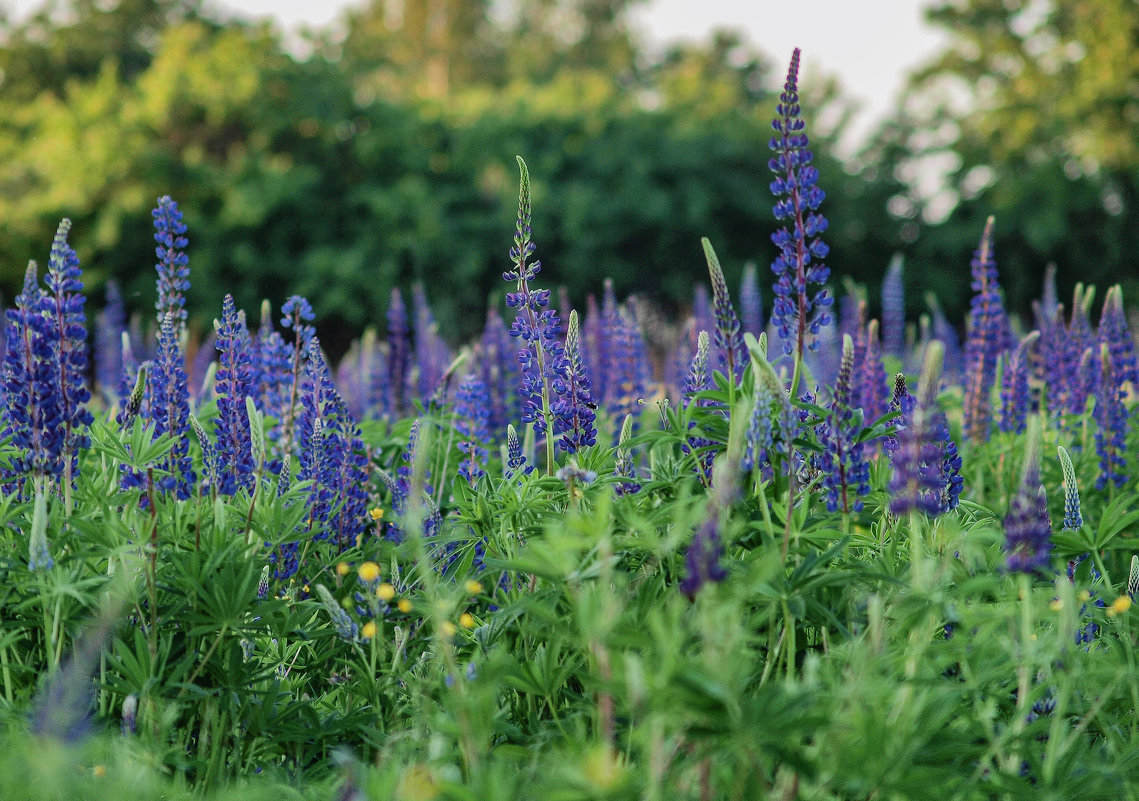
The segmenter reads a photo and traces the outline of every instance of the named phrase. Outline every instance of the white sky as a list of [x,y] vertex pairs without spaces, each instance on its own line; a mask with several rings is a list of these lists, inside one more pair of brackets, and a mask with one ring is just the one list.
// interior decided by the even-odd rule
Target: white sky
[[[864,102],[867,111],[857,120],[860,134],[870,129],[874,120],[884,115],[904,82],[906,72],[928,58],[944,41],[941,34],[925,23],[921,11],[935,0],[648,0],[636,10],[635,19],[652,40],[700,39],[717,26],[741,30],[779,65],[785,62],[796,45],[803,50],[802,83],[816,70],[839,75],[848,94]],[[301,24],[324,25],[335,20],[344,7],[365,5],[366,0],[212,0],[212,4],[256,18],[275,17],[285,28]],[[41,4],[43,0],[0,0],[0,6],[22,13]]]

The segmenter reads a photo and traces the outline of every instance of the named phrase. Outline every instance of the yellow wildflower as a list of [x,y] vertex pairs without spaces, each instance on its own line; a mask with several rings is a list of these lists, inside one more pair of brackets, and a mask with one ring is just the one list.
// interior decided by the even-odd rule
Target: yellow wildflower
[[374,562],[369,561],[364,563],[359,567],[358,572],[359,578],[364,581],[369,583],[378,579],[380,574],[380,567]]
[[377,631],[377,627],[374,621],[369,621],[361,628],[361,635],[364,640],[372,640],[376,635]]
[[345,562],[341,562],[336,565],[336,572],[338,576],[343,577],[347,575],[350,570],[350,566]]
[[380,522],[383,517],[384,513],[383,509],[379,507],[376,507],[370,510],[369,514],[371,518],[374,522]]
[[392,600],[395,596],[395,588],[389,583],[381,583],[376,590],[376,594],[378,598],[386,602]]
[[440,628],[443,634],[449,637],[454,635],[457,630],[455,624],[450,621],[443,621]]
[[406,599],[400,599],[397,605],[398,610],[402,613],[409,613],[412,609],[412,604],[410,600]]
[[472,614],[464,612],[459,618],[459,622],[462,627],[469,629],[475,627],[475,620]]
[[483,591],[483,586],[479,581],[473,580],[468,580],[464,586],[467,593],[473,595],[477,595]]

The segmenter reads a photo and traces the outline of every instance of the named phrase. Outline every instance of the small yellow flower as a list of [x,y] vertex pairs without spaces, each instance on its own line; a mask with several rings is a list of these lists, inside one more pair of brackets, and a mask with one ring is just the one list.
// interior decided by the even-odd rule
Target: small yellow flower
[[1090,599],[1090,595],[1089,591],[1085,589],[1086,590],[1081,590],[1078,594],[1078,599],[1082,602],[1086,602]]
[[443,634],[449,637],[454,635],[457,630],[455,624],[450,621],[443,621],[440,628]]
[[1053,611],[1059,611],[1063,608],[1063,604],[1061,600],[1057,599],[1050,602],[1050,609]]
[[369,621],[361,628],[361,635],[364,640],[371,640],[376,636],[377,628],[375,622]]
[[464,586],[467,593],[473,595],[477,595],[483,591],[483,586],[479,581],[473,580],[468,580]]
[[410,600],[406,599],[400,599],[397,605],[398,610],[402,613],[409,613],[412,609],[412,604]]
[[374,562],[369,561],[364,563],[359,567],[358,572],[359,578],[364,581],[369,583],[378,579],[380,574],[380,567]]
[[389,583],[381,583],[376,590],[376,594],[379,599],[386,602],[392,600],[395,596],[395,588]]
[[338,576],[342,577],[347,575],[350,570],[350,566],[345,562],[341,562],[336,565],[336,572]]
[[459,624],[463,627],[469,629],[475,627],[475,620],[472,614],[468,613],[463,613],[459,619]]
[[371,518],[374,522],[380,522],[383,517],[384,513],[383,509],[379,507],[376,507],[370,510],[369,514]]
[[1123,595],[1114,600],[1111,605],[1111,609],[1117,614],[1121,614],[1126,612],[1132,607],[1132,602],[1129,596]]
[[99,778],[106,776],[106,770],[105,766],[101,765],[97,765],[93,767],[93,776]]

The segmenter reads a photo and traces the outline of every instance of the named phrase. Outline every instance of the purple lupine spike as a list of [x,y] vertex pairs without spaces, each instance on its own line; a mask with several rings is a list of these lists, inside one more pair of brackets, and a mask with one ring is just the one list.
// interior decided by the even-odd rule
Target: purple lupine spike
[[1022,339],[1016,350],[1006,357],[1001,387],[1001,406],[998,427],[1002,432],[1019,434],[1024,432],[1030,405],[1029,366],[1032,348],[1039,339],[1039,331],[1032,331]]
[[869,464],[863,453],[863,444],[857,440],[860,429],[853,410],[854,344],[848,334],[843,340],[843,353],[833,398],[820,437],[823,448],[820,460],[820,466],[828,511],[856,512],[862,509],[861,498],[869,493]]
[[1097,425],[1095,436],[1096,451],[1100,461],[1100,473],[1096,482],[1096,489],[1101,490],[1111,483],[1118,488],[1123,487],[1128,481],[1126,454],[1129,429],[1129,415],[1125,402],[1126,390],[1118,374],[1108,343],[1101,343],[1099,350],[1099,379],[1097,383],[1093,416]]
[[646,379],[647,351],[632,306],[627,304],[618,310],[618,319],[609,342],[612,349],[608,359],[609,371],[609,395],[604,404],[612,419],[619,419],[627,414],[633,414],[636,419],[640,401],[647,394],[648,384]]
[[476,374],[470,372],[460,383],[455,396],[455,426],[460,438],[458,446],[463,455],[457,473],[473,487],[481,476],[486,475],[486,463],[488,455],[487,444],[490,438],[488,424],[489,398],[486,387]]
[[156,209],[151,210],[155,233],[158,280],[157,285],[158,295],[155,306],[160,323],[163,318],[169,318],[180,342],[186,327],[185,294],[190,288],[188,258],[186,251],[188,240],[184,235],[187,229],[177,203],[168,196],[158,198]]
[[217,490],[220,495],[232,496],[240,489],[252,491],[255,467],[253,457],[249,419],[245,399],[254,395],[253,376],[245,326],[238,316],[232,296],[225,294],[221,320],[215,323],[217,333],[216,348],[219,355],[219,364],[215,380],[218,415],[215,421],[215,434],[220,462]]
[[1064,307],[1061,303],[1057,308],[1052,319],[1041,329],[1041,336],[1036,349],[1039,354],[1039,371],[1035,377],[1044,389],[1044,402],[1050,415],[1057,416],[1062,415],[1066,404],[1065,354],[1067,349],[1067,327],[1064,321]]
[[1026,456],[1020,485],[1010,504],[1008,513],[1004,520],[1006,559],[1006,568],[1011,572],[1031,573],[1044,570],[1049,566],[1052,544],[1051,539],[1052,531],[1051,522],[1048,512],[1046,491],[1040,480],[1039,451],[1040,430],[1039,417],[1030,419],[1027,436],[1028,452]]
[[[1098,360],[1098,349],[1089,319],[1090,305],[1094,288],[1086,289],[1078,283],[1074,291],[1071,315],[1067,328],[1062,356],[1061,393],[1063,400],[1063,413],[1080,415],[1085,411],[1088,399],[1094,394],[1099,370],[1093,366]],[[1091,358],[1086,357],[1089,351],[1093,352]]]
[[407,410],[407,388],[411,364],[411,349],[410,330],[406,308],[398,287],[393,287],[386,316],[388,332],[388,385],[390,393],[390,400],[387,405],[393,418],[400,418]]
[[712,245],[706,237],[701,239],[708,267],[713,294],[713,312],[715,320],[714,344],[717,352],[718,365],[726,369],[730,382],[737,385],[742,378],[745,356],[745,352],[740,323],[732,304],[723,271]]
[[37,476],[58,475],[62,468],[60,453],[63,445],[55,343],[56,331],[42,311],[46,295],[39,285],[36,262],[29,262],[22,290],[15,299],[15,308],[7,310],[6,349],[3,374],[5,409],[4,431],[19,451],[6,478],[19,479],[29,472]]
[[585,361],[592,371],[593,379],[593,393],[600,403],[605,398],[605,387],[601,379],[602,365],[609,352],[604,339],[605,333],[602,321],[601,313],[594,295],[589,293],[586,300],[586,315],[582,325],[582,348]]
[[866,322],[866,301],[860,297],[852,287],[847,287],[847,292],[838,300],[839,336],[849,335],[855,340],[857,345],[858,333]]
[[295,438],[294,430],[296,426],[297,402],[300,395],[304,372],[310,344],[315,335],[315,328],[308,324],[315,317],[308,300],[296,294],[288,298],[281,308],[281,324],[291,335],[286,334],[291,341],[290,354],[290,371],[288,397],[283,409],[280,428],[281,434],[277,441],[282,455],[287,457],[292,451]]
[[83,287],[78,257],[67,241],[72,222],[65,218],[59,225],[51,250],[45,282],[47,290],[41,301],[41,311],[50,321],[53,328],[54,354],[61,432],[61,455],[64,473],[72,478],[78,469],[78,452],[91,444],[87,430],[94,419],[86,405],[91,396],[86,384],[88,361],[84,307],[86,300],[82,293]]
[[841,343],[836,323],[832,318],[824,325],[820,326],[815,337],[812,350],[806,354],[805,358],[816,381],[821,385],[827,385],[832,383],[836,380],[839,370],[841,359]]
[[95,329],[95,378],[101,396],[108,402],[115,402],[124,397],[118,394],[118,388],[123,369],[123,335],[127,330],[127,316],[122,296],[117,282],[112,279],[107,282],[105,289],[105,304],[103,310],[97,314]]
[[[157,484],[164,492],[173,492],[180,501],[190,498],[195,484],[195,476],[189,451],[189,392],[180,340],[176,327],[177,315],[167,315],[161,319],[158,337],[158,349],[153,370],[148,373],[148,390],[150,394],[149,416],[154,423],[154,434],[156,438],[164,434],[172,434],[175,443],[162,466],[167,473]],[[124,476],[124,484],[128,486],[140,486],[144,477],[131,480]]]
[[140,364],[134,353],[129,333],[124,331],[121,335],[121,354],[122,362],[117,385],[116,396],[119,400],[120,405],[129,397],[135,384]]
[[507,457],[505,465],[505,476],[508,481],[533,473],[534,467],[528,464],[524,454],[522,444],[513,425],[507,424]]
[[823,262],[830,250],[818,236],[827,230],[827,219],[817,211],[826,194],[817,186],[818,171],[813,165],[804,123],[801,118],[797,85],[800,49],[795,47],[773,125],[776,135],[770,142],[770,148],[775,154],[768,165],[776,177],[770,186],[775,198],[774,215],[779,222],[789,221],[793,232],[784,225],[771,238],[781,253],[771,266],[776,278],[773,318],[784,342],[784,353],[796,352],[798,362],[802,360],[809,334],[816,335],[829,320],[827,309],[833,302],[825,287],[830,272]]
[[565,341],[565,359],[567,366],[565,385],[567,391],[554,403],[555,433],[563,434],[557,443],[557,447],[568,455],[596,443],[596,436],[594,404],[591,394],[591,384],[585,365],[581,350],[579,325],[576,311],[571,309]]
[[1108,289],[1106,295],[1097,335],[1098,342],[1106,345],[1109,349],[1114,373],[1120,382],[1129,382],[1134,386],[1139,385],[1139,365],[1137,361],[1135,343],[1130,331],[1124,311],[1121,288],[1118,284]]
[[904,261],[901,254],[896,254],[891,261],[881,287],[882,319],[881,327],[883,352],[887,355],[900,359],[904,359],[906,341],[905,320]]
[[593,393],[607,409],[615,396],[615,384],[618,379],[614,374],[614,369],[611,363],[617,348],[622,323],[612,279],[605,278],[603,284],[602,304],[597,319],[594,353],[588,362],[593,369]]
[[637,478],[636,468],[628,442],[632,435],[634,419],[632,415],[626,415],[623,420],[616,450],[614,474],[616,480],[614,484],[614,493],[618,497],[639,493],[642,487]]
[[275,442],[279,439],[281,425],[289,399],[289,389],[291,382],[291,364],[293,353],[281,335],[274,328],[270,303],[266,299],[261,306],[261,320],[254,349],[255,359],[253,366],[255,400],[259,409],[274,422],[266,435]]
[[691,601],[699,592],[707,583],[718,583],[727,579],[728,573],[722,563],[724,552],[721,518],[730,508],[735,498],[737,481],[735,466],[723,461],[716,471],[715,480],[710,482],[715,487],[705,512],[705,519],[697,529],[686,555],[686,574],[678,589]]
[[769,475],[771,470],[770,461],[770,453],[774,443],[773,434],[773,409],[775,398],[770,387],[765,382],[757,380],[755,385],[752,410],[744,441],[744,449],[740,465],[741,472],[746,474],[758,470]]
[[391,396],[387,383],[389,378],[386,350],[380,345],[377,333],[372,327],[365,331],[359,355],[358,378],[360,385],[361,400],[360,419],[385,419],[389,412],[386,404]]
[[862,409],[864,424],[869,425],[889,411],[890,397],[886,374],[879,347],[877,320],[871,320],[859,333],[855,345],[854,386],[853,407]]
[[[714,388],[709,362],[709,338],[706,331],[701,331],[698,336],[697,350],[692,359],[682,392],[683,409],[687,411],[693,404],[704,405],[705,401],[698,400],[695,394]],[[695,453],[700,477],[706,486],[711,482],[712,466],[715,453],[711,450],[700,451],[713,444],[709,439],[690,434],[681,449],[685,453]],[[690,429],[695,428],[696,424],[694,420],[688,424]]]
[[438,334],[438,326],[428,301],[422,282],[417,282],[413,287],[413,308],[415,324],[415,340],[416,392],[419,399],[425,401],[432,396],[440,385],[451,359],[450,351],[446,344]]
[[513,267],[502,274],[505,281],[515,281],[516,291],[507,294],[507,305],[517,310],[510,334],[523,345],[517,353],[522,376],[518,392],[522,407],[522,423],[532,423],[536,435],[546,435],[546,472],[553,473],[553,444],[547,430],[551,421],[553,404],[565,390],[566,366],[563,347],[556,336],[560,326],[555,312],[549,308],[550,290],[532,289],[529,283],[540,271],[540,261],[527,262],[537,249],[531,238],[531,199],[529,173],[524,161],[518,156],[520,171],[519,206],[514,244],[509,252]]
[[515,347],[511,336],[496,308],[492,305],[488,310],[483,332],[478,347],[479,374],[490,399],[488,426],[493,435],[500,436],[518,413],[515,391],[520,379]]
[[334,391],[331,398],[330,423],[326,436],[329,445],[339,451],[335,460],[336,469],[331,490],[336,502],[329,528],[332,537],[340,551],[353,547],[360,547],[363,536],[370,527],[370,519],[368,513],[368,482],[370,466],[366,448],[355,420],[348,411],[341,397]]
[[320,349],[319,341],[314,335],[309,341],[301,399],[302,409],[297,428],[297,438],[300,467],[298,479],[313,481],[308,498],[309,530],[314,541],[328,539],[336,534],[334,514],[347,454],[340,428],[342,414],[346,413],[333,384],[329,368]]
[[1053,262],[1046,266],[1043,284],[1042,297],[1039,304],[1038,324],[1051,321],[1055,318],[1059,305],[1056,276],[1057,268]]
[[964,374],[965,388],[963,406],[965,435],[976,444],[989,440],[992,413],[990,396],[995,380],[997,360],[1005,348],[1006,322],[992,247],[993,218],[989,217],[977,250],[971,264],[973,297],[970,311],[968,333],[964,356],[965,368]]
[[[919,395],[915,398],[906,391],[904,376],[898,375],[892,407],[902,413],[893,426],[896,432],[890,453],[893,471],[889,484],[891,513],[900,516],[916,511],[932,517],[947,511],[950,504],[948,496],[954,491],[952,479],[945,471],[945,437],[948,432],[935,398],[943,351],[940,343],[932,343],[927,351]],[[956,494],[951,501],[955,507]]]
[[740,307],[741,325],[743,332],[750,333],[757,338],[764,330],[764,324],[762,306],[762,298],[758,280],[757,267],[754,262],[746,262],[744,267],[740,290]]

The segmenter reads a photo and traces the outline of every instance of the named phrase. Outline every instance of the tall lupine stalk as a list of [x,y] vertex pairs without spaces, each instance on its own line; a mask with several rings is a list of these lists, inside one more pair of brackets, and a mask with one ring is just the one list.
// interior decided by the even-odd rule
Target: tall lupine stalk
[[190,289],[188,258],[186,251],[188,240],[184,235],[187,229],[177,203],[168,196],[158,198],[156,209],[151,210],[155,229],[156,255],[158,260],[156,267],[158,273],[156,309],[159,321],[168,317],[180,346],[183,340],[186,327],[185,292]]
[[762,299],[757,272],[757,265],[753,262],[747,262],[744,266],[740,290],[740,318],[742,332],[752,334],[757,339],[764,330]]
[[578,317],[575,310],[570,310],[568,328],[565,339],[564,354],[567,367],[565,383],[565,392],[555,403],[555,432],[562,435],[557,444],[558,448],[568,454],[572,454],[583,448],[596,444],[595,407],[591,393],[591,385],[582,354]]
[[154,424],[154,434],[156,438],[164,434],[172,434],[174,445],[162,466],[167,474],[157,485],[166,492],[174,492],[180,501],[191,497],[195,477],[189,450],[189,391],[184,358],[176,327],[176,317],[166,314],[161,317],[158,338],[158,350],[153,371],[148,377],[151,399],[149,412]]
[[[693,404],[702,405],[706,402],[696,398],[697,394],[714,388],[710,367],[709,338],[706,331],[701,331],[698,336],[698,344],[682,389],[682,400],[683,408],[686,412]],[[697,453],[696,457],[701,480],[706,486],[710,484],[712,477],[712,467],[715,454],[710,449],[698,454],[699,450],[712,445],[712,441],[692,434],[688,436],[686,443],[682,445],[682,451],[686,454],[690,452]],[[695,428],[697,424],[693,421],[688,424],[690,429]]]
[[490,438],[488,422],[491,405],[486,387],[476,374],[470,372],[459,384],[455,398],[456,431],[460,436],[458,446],[463,455],[457,474],[473,486],[481,476],[485,475],[488,455],[487,445]]
[[1029,420],[1026,438],[1027,449],[1020,485],[1010,504],[1008,513],[1004,520],[1006,559],[1006,568],[1011,572],[1033,573],[1044,570],[1049,564],[1052,546],[1051,536],[1052,532],[1045,489],[1040,479],[1040,440],[1041,434],[1039,417],[1034,417]]
[[55,362],[61,432],[62,487],[66,510],[70,512],[70,497],[74,474],[78,470],[78,451],[90,446],[87,430],[94,418],[86,406],[90,398],[86,377],[88,362],[83,289],[78,257],[67,241],[72,222],[65,218],[59,225],[49,256],[49,268],[45,278],[47,293],[44,297],[42,311],[50,322],[55,351],[52,357]]
[[393,419],[399,419],[407,410],[406,397],[409,374],[411,369],[411,337],[407,311],[399,287],[393,287],[386,315],[388,334],[388,385],[389,401],[386,405]]
[[992,248],[993,217],[989,217],[977,250],[971,263],[973,297],[969,316],[968,337],[965,348],[965,391],[963,403],[965,435],[976,444],[989,440],[992,413],[990,397],[995,380],[998,358],[1005,348],[1007,325]]
[[900,359],[904,359],[906,342],[905,319],[904,262],[902,255],[897,253],[891,261],[881,287],[882,318],[881,329],[884,354]]
[[416,391],[419,398],[425,402],[430,398],[443,379],[451,359],[450,351],[446,343],[438,334],[438,325],[429,304],[422,281],[413,286],[412,296],[415,328],[415,341]]
[[614,492],[619,497],[640,492],[642,486],[637,479],[636,468],[628,442],[632,435],[633,425],[633,415],[626,415],[622,423],[618,440],[614,472],[616,480],[614,484]]
[[487,390],[490,401],[488,425],[493,436],[500,437],[517,414],[515,390],[520,378],[514,343],[497,309],[492,305],[488,310],[483,332],[477,347],[477,361],[480,378]]
[[1065,498],[1063,528],[1069,530],[1077,530],[1082,527],[1083,522],[1078,484],[1074,467],[1069,454],[1063,446],[1058,446],[1057,451],[1062,470]]
[[[618,308],[616,327],[612,330],[609,340],[611,350],[607,360],[609,364],[609,394],[606,400],[606,409],[610,420],[622,419],[625,414],[633,414],[635,429],[640,403],[647,393],[651,370],[644,340],[635,313],[633,299],[629,298],[624,306]],[[614,431],[614,442],[618,432]]]
[[1107,290],[1097,333],[1098,342],[1108,347],[1114,372],[1120,382],[1129,382],[1139,389],[1139,367],[1134,340],[1131,334],[1124,311],[1121,286],[1115,285]]
[[962,354],[960,340],[957,329],[947,318],[936,297],[933,293],[926,293],[926,303],[930,310],[932,321],[932,338],[941,342],[944,348],[945,360],[943,374],[947,379],[955,378],[959,373]]
[[1107,342],[1099,345],[1098,380],[1095,392],[1094,418],[1096,423],[1095,443],[1100,462],[1100,473],[1096,482],[1096,490],[1102,490],[1110,483],[1119,489],[1127,483],[1126,462],[1127,437],[1130,428],[1128,411],[1124,401],[1125,389],[1118,373]]
[[215,321],[219,366],[216,374],[217,404],[218,414],[215,424],[218,457],[224,460],[217,471],[217,492],[222,495],[232,496],[240,489],[252,491],[255,471],[250,426],[245,399],[255,393],[245,325],[238,316],[232,296],[228,294],[224,297],[221,321]]
[[1030,408],[1029,368],[1031,359],[1031,352],[1040,335],[1038,331],[1032,331],[1023,338],[1016,350],[1007,356],[1001,384],[1001,405],[998,426],[1001,432],[1019,434],[1024,432]]
[[522,422],[533,424],[536,435],[545,435],[547,475],[554,473],[554,438],[551,430],[554,419],[554,404],[559,395],[564,394],[566,369],[563,347],[558,340],[559,325],[556,312],[549,308],[550,290],[531,289],[529,282],[540,272],[540,261],[527,262],[537,249],[531,239],[531,194],[528,170],[523,159],[518,157],[520,172],[519,204],[516,231],[510,256],[514,266],[503,273],[504,280],[516,282],[516,291],[507,294],[507,305],[517,310],[510,333],[523,344],[517,355],[523,376],[518,392],[522,405]]
[[707,262],[713,294],[713,311],[715,322],[714,342],[720,366],[725,368],[728,379],[730,403],[735,389],[742,377],[745,360],[745,349],[739,320],[733,307],[725,278],[717,256],[708,238],[702,238],[701,242]]
[[287,402],[283,409],[282,423],[280,427],[281,433],[278,443],[283,458],[288,459],[293,449],[295,435],[297,402],[301,388],[302,378],[311,340],[314,339],[315,329],[308,323],[315,317],[308,300],[296,294],[288,298],[281,308],[281,325],[292,333],[289,385]]
[[832,401],[820,437],[823,450],[820,459],[822,482],[828,511],[840,510],[845,515],[862,509],[861,498],[869,493],[869,465],[863,453],[863,445],[858,441],[861,425],[852,405],[853,391],[854,347],[850,336],[846,335],[843,342],[842,359]]
[[117,283],[112,279],[107,282],[105,289],[105,306],[97,315],[95,327],[95,381],[99,393],[108,404],[121,402],[123,398],[117,392],[123,368],[123,335],[127,329],[127,318],[122,296]]
[[1099,349],[1089,320],[1090,306],[1094,297],[1094,288],[1086,288],[1080,283],[1074,289],[1071,313],[1062,341],[1062,347],[1056,364],[1052,365],[1048,383],[1049,391],[1057,387],[1060,401],[1058,408],[1050,405],[1050,410],[1055,408],[1062,413],[1079,415],[1085,412],[1088,399],[1095,393],[1098,374]]
[[813,164],[804,122],[801,118],[797,85],[800,51],[795,47],[773,125],[776,135],[769,143],[775,155],[768,163],[776,178],[771,184],[771,191],[777,199],[773,214],[779,222],[789,221],[791,231],[784,225],[771,238],[781,252],[771,267],[776,277],[773,319],[784,342],[784,353],[795,353],[797,365],[802,362],[808,334],[817,335],[830,318],[826,310],[833,302],[825,287],[830,270],[822,263],[830,250],[818,236],[827,230],[827,219],[817,211],[826,194],[817,186],[818,170]]
[[877,320],[871,320],[866,325],[859,328],[854,346],[853,391],[852,405],[863,410],[864,423],[869,425],[889,411],[890,396],[885,369],[879,346]]
[[261,320],[253,351],[253,369],[254,397],[261,412],[274,420],[273,427],[266,433],[274,443],[279,438],[291,387],[291,367],[293,352],[280,334],[274,327],[270,303],[266,299],[261,305]]

